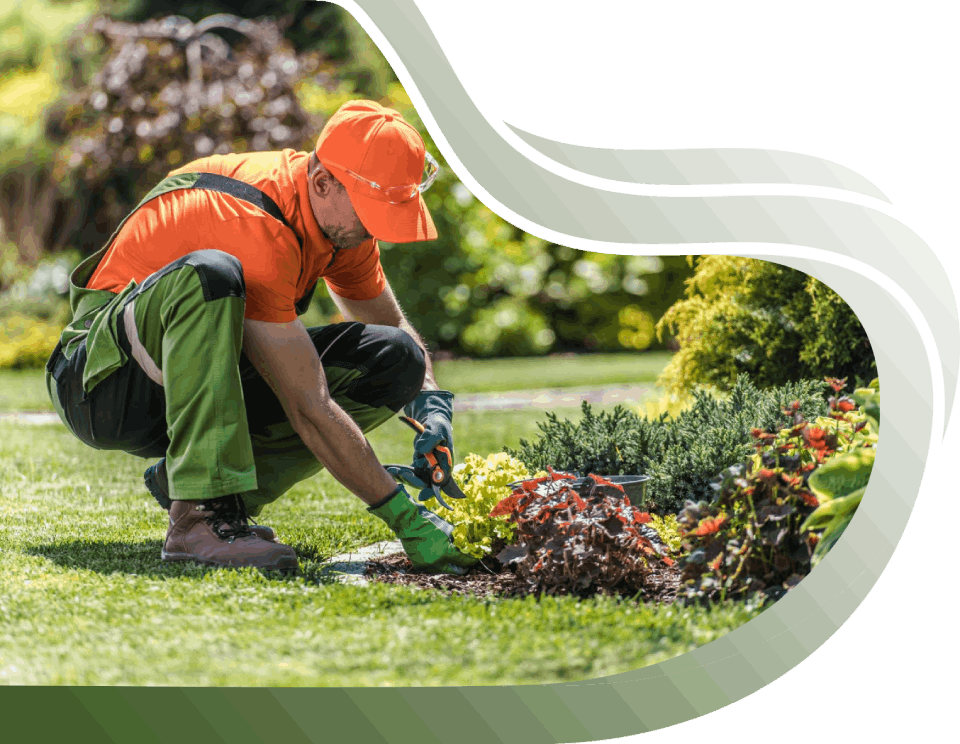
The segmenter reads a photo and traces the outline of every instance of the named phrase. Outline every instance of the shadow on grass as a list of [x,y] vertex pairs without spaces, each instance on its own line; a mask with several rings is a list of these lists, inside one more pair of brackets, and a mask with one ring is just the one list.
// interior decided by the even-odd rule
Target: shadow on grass
[[[92,571],[103,575],[120,574],[135,575],[158,579],[193,577],[221,569],[192,562],[166,562],[161,559],[162,540],[146,540],[138,542],[118,541],[67,541],[24,548],[24,553],[46,559],[65,569]],[[284,574],[274,571],[263,572],[272,578],[292,578],[296,574]],[[304,557],[298,553],[301,563],[301,578],[303,577]]]

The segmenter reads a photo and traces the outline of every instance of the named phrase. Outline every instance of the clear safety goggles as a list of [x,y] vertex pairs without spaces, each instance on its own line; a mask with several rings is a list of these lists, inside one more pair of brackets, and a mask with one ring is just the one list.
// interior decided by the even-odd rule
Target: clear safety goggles
[[429,189],[436,179],[440,171],[439,165],[435,159],[430,153],[425,151],[424,169],[421,183],[408,184],[397,186],[384,187],[374,181],[370,180],[351,170],[332,162],[328,163],[354,178],[361,187],[352,189],[375,200],[393,204],[400,204],[413,200]]

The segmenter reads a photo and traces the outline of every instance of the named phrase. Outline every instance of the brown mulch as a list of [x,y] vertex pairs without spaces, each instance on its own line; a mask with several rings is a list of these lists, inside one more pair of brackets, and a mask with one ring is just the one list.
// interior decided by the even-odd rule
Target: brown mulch
[[[519,597],[533,593],[526,584],[492,558],[485,559],[463,576],[424,573],[415,571],[405,555],[395,554],[370,562],[365,573],[368,579],[384,583],[417,587],[423,589],[436,589],[456,594],[480,597]],[[680,583],[680,570],[675,566],[654,569],[647,577],[640,598],[644,602],[669,604],[676,599]]]

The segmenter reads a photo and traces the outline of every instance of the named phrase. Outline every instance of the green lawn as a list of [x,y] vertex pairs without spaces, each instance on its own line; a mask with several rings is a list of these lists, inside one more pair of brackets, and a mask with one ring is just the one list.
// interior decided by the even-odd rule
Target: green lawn
[[33,412],[52,411],[53,409],[45,388],[43,370],[0,370],[0,413],[15,411],[28,411]]
[[[209,570],[196,566],[163,564],[158,558],[166,517],[142,488],[141,473],[147,462],[127,455],[87,449],[59,426],[22,426],[0,421],[0,681],[11,684],[316,686],[520,684],[579,680],[622,672],[670,658],[721,636],[755,615],[739,604],[708,609],[649,607],[609,599],[477,600],[395,586],[351,587],[321,582],[318,569],[324,558],[392,535],[325,472],[298,486],[261,515],[300,555],[302,572],[297,577],[269,578],[255,571]],[[490,454],[535,434],[540,412],[521,411],[496,414],[458,414],[457,451]],[[382,461],[408,462],[413,434],[394,420],[369,436]]]
[[[641,353],[609,354],[480,360],[458,360],[436,363],[435,371],[439,386],[457,393],[493,392],[543,388],[588,387],[634,383],[652,385],[671,357],[670,352],[645,352]],[[0,370],[0,412],[23,411],[53,411],[44,386],[42,370]]]
[[671,352],[630,353],[473,360],[458,360],[437,363],[435,371],[438,383],[443,388],[462,393],[504,391],[544,388],[585,387],[625,384],[653,384],[672,356]]

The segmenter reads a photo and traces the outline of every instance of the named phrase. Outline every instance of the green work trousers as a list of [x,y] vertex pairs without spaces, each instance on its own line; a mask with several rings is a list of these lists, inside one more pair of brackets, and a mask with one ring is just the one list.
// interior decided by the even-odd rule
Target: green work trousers
[[[321,471],[322,465],[294,431],[274,393],[242,352],[245,293],[241,263],[227,253],[209,250],[189,254],[154,273],[119,301],[104,305],[106,327],[115,329],[119,348],[127,358],[123,365],[87,391],[82,383],[87,350],[84,342],[68,357],[56,352],[47,368],[51,397],[64,423],[85,443],[99,449],[118,449],[143,457],[166,457],[169,496],[174,499],[197,500],[241,493],[253,517],[295,484]],[[396,328],[352,322],[307,329],[320,357],[332,397],[366,433],[391,418],[420,392],[425,370],[424,353],[408,334]]]

